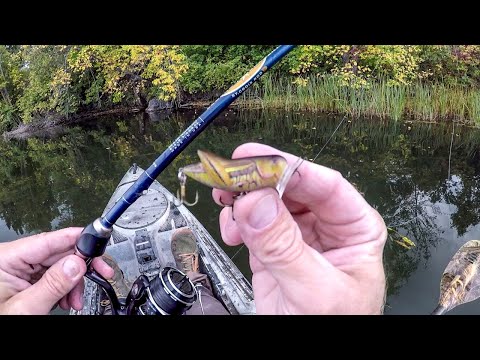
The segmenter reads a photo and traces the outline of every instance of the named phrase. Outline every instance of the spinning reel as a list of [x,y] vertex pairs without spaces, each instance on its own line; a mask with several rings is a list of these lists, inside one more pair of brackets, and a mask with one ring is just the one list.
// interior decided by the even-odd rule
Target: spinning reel
[[165,267],[152,280],[144,275],[139,276],[134,283],[126,299],[119,299],[112,285],[98,273],[89,266],[94,258],[104,254],[112,230],[104,227],[98,218],[83,230],[76,244],[76,254],[85,260],[88,268],[85,276],[103,288],[109,299],[111,304],[112,315],[181,315],[191,307],[198,297],[196,288],[186,274],[172,267]]

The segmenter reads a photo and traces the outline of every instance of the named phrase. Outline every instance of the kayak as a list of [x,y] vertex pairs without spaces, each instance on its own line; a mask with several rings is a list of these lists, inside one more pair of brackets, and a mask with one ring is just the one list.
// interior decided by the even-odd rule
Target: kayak
[[[195,236],[199,253],[199,264],[200,272],[207,275],[212,286],[214,296],[220,301],[231,315],[256,314],[252,287],[250,283],[204,227],[184,205],[177,206],[173,200],[174,196],[163,186],[156,179],[149,188],[127,210],[117,221],[113,227],[113,231],[105,252],[107,256],[114,260],[123,275],[124,284],[129,288],[141,274],[151,279],[159,275],[162,269],[169,267],[177,268],[171,249],[171,239],[174,232],[186,228],[190,229]],[[108,307],[109,303],[108,298],[102,288],[92,281],[85,277],[84,306],[81,311],[71,310],[70,315],[109,315]],[[143,172],[140,167],[133,165],[125,174],[110,199],[102,215],[106,214]]]

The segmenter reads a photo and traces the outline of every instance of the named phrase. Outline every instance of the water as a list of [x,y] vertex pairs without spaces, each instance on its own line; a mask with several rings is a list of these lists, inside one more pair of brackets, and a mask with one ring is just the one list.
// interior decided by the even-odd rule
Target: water
[[[449,154],[452,126],[358,119],[353,119],[343,125],[315,162],[337,169],[363,193],[368,202],[380,212],[388,225],[414,241],[416,246],[408,251],[390,240],[385,247],[385,260],[388,282],[387,314],[427,314],[435,308],[439,293],[439,283],[444,268],[461,245],[470,239],[480,239],[478,200],[480,195],[477,185],[480,168],[478,148],[480,132],[456,126],[449,170]],[[100,215],[118,182],[133,162],[145,169],[200,112],[171,113],[153,121],[141,114],[99,119],[48,138],[32,138],[26,141],[0,143],[0,241],[4,242],[35,233],[71,226],[84,226]],[[206,149],[228,158],[239,144],[252,141],[268,144],[303,157],[312,158],[328,139],[341,118],[318,114],[228,110],[222,113],[157,179],[173,193],[177,188],[176,172],[180,166],[197,162],[196,149]],[[232,257],[240,247],[225,247],[219,238],[218,215],[221,209],[211,199],[209,188],[190,181],[188,189],[192,197],[197,189],[200,194],[200,204],[190,209]],[[248,265],[248,251],[244,247],[235,258],[235,262],[248,278],[252,277]],[[454,309],[449,314],[480,314],[480,302],[473,302]]]

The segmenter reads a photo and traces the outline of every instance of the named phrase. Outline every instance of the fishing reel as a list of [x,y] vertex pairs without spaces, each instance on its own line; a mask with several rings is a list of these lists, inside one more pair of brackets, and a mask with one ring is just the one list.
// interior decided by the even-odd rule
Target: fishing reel
[[187,276],[177,269],[170,267],[164,267],[159,274],[150,281],[145,275],[140,276],[135,282],[126,300],[126,314],[139,315],[181,315],[192,306],[197,299],[197,295],[196,288]]
[[194,304],[198,296],[194,285],[186,274],[172,267],[164,267],[157,276],[151,279],[144,275],[139,276],[133,285],[126,299],[119,299],[112,285],[98,273],[89,266],[93,258],[103,255],[112,231],[102,226],[98,218],[83,230],[76,244],[75,254],[85,259],[88,269],[85,276],[97,284],[103,289],[110,300],[112,315],[181,315]]

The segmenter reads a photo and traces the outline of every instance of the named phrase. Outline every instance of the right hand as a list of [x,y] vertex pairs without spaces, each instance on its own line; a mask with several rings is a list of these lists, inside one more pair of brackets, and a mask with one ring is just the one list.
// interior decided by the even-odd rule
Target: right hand
[[[246,244],[250,253],[250,264],[253,274],[253,290],[258,314],[382,314],[385,292],[385,276],[382,259],[383,248],[387,237],[387,231],[384,221],[377,211],[371,207],[352,185],[336,171],[310,162],[304,161],[293,175],[285,191],[282,202],[275,190],[270,188],[253,191],[234,202],[234,221],[231,207],[224,208],[220,215],[220,226],[222,238],[229,245]],[[248,143],[237,148],[231,158],[276,154],[285,157],[289,164],[293,164],[297,157],[262,144]],[[227,203],[233,194],[214,188],[213,197],[219,205]]]

